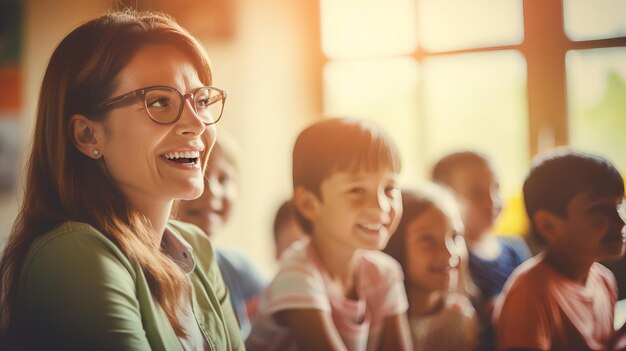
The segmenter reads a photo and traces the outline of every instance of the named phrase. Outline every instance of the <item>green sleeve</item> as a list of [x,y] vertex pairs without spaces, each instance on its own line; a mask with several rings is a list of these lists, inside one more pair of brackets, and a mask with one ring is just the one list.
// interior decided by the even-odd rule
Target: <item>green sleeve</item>
[[134,272],[127,260],[97,233],[86,231],[72,231],[53,236],[35,247],[23,269],[20,291],[20,307],[28,330],[47,342],[64,349],[105,350],[151,350],[143,328],[134,279]]

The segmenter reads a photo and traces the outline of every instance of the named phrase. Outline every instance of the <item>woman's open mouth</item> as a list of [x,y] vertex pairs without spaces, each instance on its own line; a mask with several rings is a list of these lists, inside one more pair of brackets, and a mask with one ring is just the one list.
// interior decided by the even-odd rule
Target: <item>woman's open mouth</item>
[[184,152],[177,152],[167,153],[160,156],[162,159],[183,165],[189,166],[193,166],[198,165],[199,161],[200,151],[186,151]]

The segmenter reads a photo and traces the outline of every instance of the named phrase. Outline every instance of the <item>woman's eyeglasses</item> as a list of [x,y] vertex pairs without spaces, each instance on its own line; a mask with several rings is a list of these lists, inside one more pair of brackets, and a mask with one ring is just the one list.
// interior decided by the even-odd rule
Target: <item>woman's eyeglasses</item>
[[184,107],[185,100],[189,98],[192,102],[193,109],[199,119],[207,125],[214,124],[218,122],[222,115],[227,94],[224,90],[209,86],[201,87],[190,93],[184,94],[172,87],[166,86],[149,86],[132,91],[109,99],[100,104],[95,108],[94,113],[100,113],[109,109],[118,104],[129,100],[136,97],[140,98],[150,118],[155,122],[161,124],[172,124],[179,120]]

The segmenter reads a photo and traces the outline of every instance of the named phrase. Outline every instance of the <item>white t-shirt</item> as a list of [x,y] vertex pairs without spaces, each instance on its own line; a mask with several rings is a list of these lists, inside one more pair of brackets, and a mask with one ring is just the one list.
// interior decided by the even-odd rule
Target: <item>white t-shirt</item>
[[360,351],[373,350],[377,348],[385,317],[407,312],[408,306],[401,268],[398,263],[389,256],[379,251],[359,251],[359,260],[355,269],[355,278],[358,300],[347,299],[341,290],[331,279],[321,264],[313,246],[304,243],[292,249],[281,262],[281,267],[275,278],[261,295],[257,313],[252,323],[252,330],[246,345],[249,350],[288,351],[297,349],[297,345],[288,328],[284,328],[275,322],[273,315],[280,311],[296,309],[317,309],[331,314],[334,324],[348,350]]

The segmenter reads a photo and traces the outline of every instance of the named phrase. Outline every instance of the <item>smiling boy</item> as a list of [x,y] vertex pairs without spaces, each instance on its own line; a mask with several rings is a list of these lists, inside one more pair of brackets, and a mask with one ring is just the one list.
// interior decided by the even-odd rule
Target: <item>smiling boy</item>
[[518,268],[507,283],[504,293],[497,302],[494,317],[499,350],[606,350],[612,346],[615,336],[613,324],[614,308],[617,297],[617,289],[613,275],[596,261],[621,257],[624,253],[625,221],[623,208],[624,198],[624,183],[619,173],[611,163],[599,157],[583,153],[560,149],[541,156],[536,159],[524,184],[524,200],[533,231],[545,245],[545,252],[530,260]]
[[370,123],[349,119],[326,119],[305,129],[298,137],[293,154],[294,203],[299,222],[310,237],[309,242],[296,247],[292,246],[281,262],[280,271],[260,299],[259,307],[247,345],[249,350],[411,350],[411,341],[405,312],[408,307],[401,268],[397,262],[379,250],[383,248],[398,225],[402,212],[401,194],[395,182],[400,169],[398,151],[390,138]]

